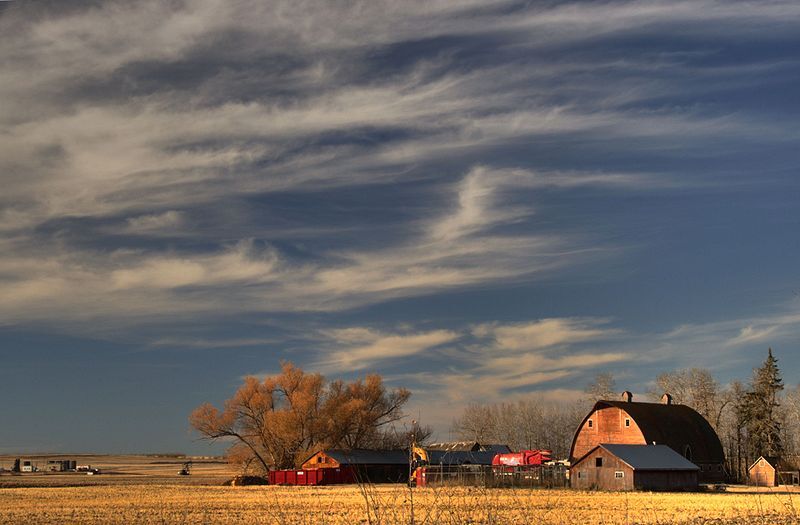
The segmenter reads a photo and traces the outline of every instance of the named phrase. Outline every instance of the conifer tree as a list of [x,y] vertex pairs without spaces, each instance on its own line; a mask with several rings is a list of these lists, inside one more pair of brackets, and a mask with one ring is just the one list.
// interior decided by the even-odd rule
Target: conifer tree
[[781,439],[781,425],[778,408],[780,406],[778,394],[784,388],[777,363],[770,347],[767,358],[762,366],[754,370],[751,388],[746,394],[745,401],[741,407],[743,420],[746,425],[750,451],[753,457],[764,456],[779,456],[783,450]]

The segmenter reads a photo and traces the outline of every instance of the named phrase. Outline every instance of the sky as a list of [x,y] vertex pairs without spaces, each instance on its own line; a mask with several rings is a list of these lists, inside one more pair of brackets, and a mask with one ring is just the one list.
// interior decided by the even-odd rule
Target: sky
[[273,375],[283,359],[331,378],[352,380],[374,372],[414,393],[406,411],[446,439],[451,422],[465,404],[509,401],[535,393],[545,399],[575,399],[598,372],[613,372],[619,387],[646,393],[659,372],[694,366],[709,368],[721,383],[748,377],[772,346],[788,386],[798,383],[800,324],[800,124],[800,5],[795,1],[740,2],[735,0],[648,1],[263,1],[257,0],[17,1],[0,5],[0,451],[221,453],[225,446],[199,442],[186,417],[201,402],[223,403],[247,375]]

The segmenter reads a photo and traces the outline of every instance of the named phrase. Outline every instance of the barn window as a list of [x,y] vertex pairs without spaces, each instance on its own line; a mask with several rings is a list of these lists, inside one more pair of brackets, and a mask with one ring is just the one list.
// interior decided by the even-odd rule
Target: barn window
[[625,421],[625,427],[630,427],[630,422],[631,424],[630,418],[626,418]]
[[577,474],[577,476],[579,479],[583,479],[584,477],[584,473],[583,471],[579,471]]
[[317,463],[321,463],[323,462],[323,458],[322,456],[318,456],[317,461]]
[[603,465],[603,459],[602,457],[599,457],[595,458],[595,466],[598,467],[602,467]]
[[588,428],[593,428],[593,421],[594,420],[590,419],[588,421]]
[[624,478],[624,472],[622,471],[615,471],[615,478],[618,479]]
[[692,461],[692,451],[690,446],[688,445],[687,444],[684,451],[684,455],[687,460]]

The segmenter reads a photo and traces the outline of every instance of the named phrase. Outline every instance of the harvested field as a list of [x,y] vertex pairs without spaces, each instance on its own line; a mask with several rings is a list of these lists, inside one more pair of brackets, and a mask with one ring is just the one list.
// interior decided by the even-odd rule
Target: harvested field
[[[216,458],[188,457],[164,455],[105,455],[71,454],[51,455],[32,455],[0,456],[0,468],[6,471],[0,473],[0,488],[25,487],[56,487],[133,484],[139,485],[168,483],[172,485],[193,484],[205,484],[218,485],[234,475],[226,461]],[[46,472],[26,473],[15,475],[9,473],[16,457],[24,457],[43,469],[49,459],[75,459],[79,465],[89,465],[100,470],[102,474],[89,476],[85,473],[75,472],[54,473]],[[186,461],[192,461],[192,476],[177,476],[178,472]]]
[[[231,523],[298,524],[324,523],[331,524],[371,523],[518,524],[528,523],[565,524],[593,523],[620,524],[712,523],[717,524],[767,523],[772,524],[799,523],[793,500],[799,495],[781,492],[687,493],[608,493],[561,490],[489,490],[462,488],[418,489],[413,492],[413,519],[411,494],[407,488],[398,485],[361,488],[357,486],[323,487],[230,487],[174,483],[165,479],[144,483],[117,483],[109,479],[109,484],[78,487],[21,487],[0,489],[0,523],[89,523],[183,523],[192,524]],[[203,483],[203,478],[194,478],[195,482]]]

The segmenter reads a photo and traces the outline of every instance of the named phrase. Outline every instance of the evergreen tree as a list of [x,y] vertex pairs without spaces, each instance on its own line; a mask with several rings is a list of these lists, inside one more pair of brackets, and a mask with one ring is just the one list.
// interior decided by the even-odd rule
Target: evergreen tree
[[770,348],[768,352],[768,356],[762,366],[754,370],[751,388],[746,394],[742,409],[742,418],[747,430],[750,451],[753,458],[760,456],[779,456],[783,450],[781,439],[781,425],[778,409],[779,405],[778,394],[784,388],[777,363]]

